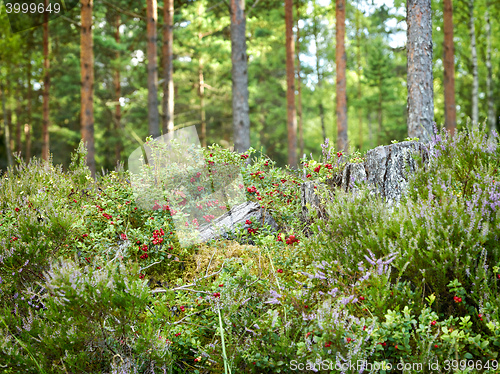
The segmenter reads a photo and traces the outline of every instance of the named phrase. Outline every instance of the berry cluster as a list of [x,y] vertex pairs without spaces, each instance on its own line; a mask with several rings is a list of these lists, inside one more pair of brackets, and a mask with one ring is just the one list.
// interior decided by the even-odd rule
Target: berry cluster
[[156,230],[153,232],[153,236],[152,243],[155,245],[160,244],[162,243],[164,239],[163,240],[164,233],[163,229],[159,229],[161,230]]
[[211,220],[215,219],[215,216],[213,215],[204,215],[203,217],[207,222],[211,222]]
[[[289,244],[298,243],[301,241],[298,239],[297,239],[295,235],[290,235],[289,237],[285,239],[286,244],[291,245]],[[283,242],[283,240],[280,233],[279,235],[278,233],[277,241],[282,242]]]
[[259,175],[265,173],[262,171],[258,171],[254,173],[250,173],[251,176],[259,177],[259,179],[264,179],[264,176],[263,175]]

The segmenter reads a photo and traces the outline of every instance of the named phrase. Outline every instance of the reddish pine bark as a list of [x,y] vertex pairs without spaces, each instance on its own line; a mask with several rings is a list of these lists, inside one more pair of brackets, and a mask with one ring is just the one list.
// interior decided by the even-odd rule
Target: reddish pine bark
[[434,113],[433,95],[432,44],[431,0],[407,0],[407,71],[408,103],[408,119],[407,121],[409,137],[417,137],[422,141],[426,142],[430,140],[433,133]]
[[18,99],[16,111],[16,151],[17,153],[21,153],[22,146],[21,139],[22,119],[22,115],[21,115],[24,109],[23,104],[23,98],[21,94],[21,86],[20,84],[18,95],[17,94]]
[[303,125],[302,95],[301,90],[301,75],[300,52],[300,30],[299,26],[300,14],[300,3],[298,0],[296,4],[297,12],[297,21],[296,25],[297,29],[297,37],[296,35],[297,43],[297,50],[296,54],[297,60],[297,80],[298,102],[297,110],[298,118],[299,145],[299,155],[301,158],[304,153]]
[[[115,110],[115,123],[114,125],[116,141],[115,150],[115,160],[118,165],[121,159],[122,145],[120,136],[121,124],[121,106],[119,101],[121,96],[120,69],[117,66],[114,76],[115,100],[116,101]],[[121,24],[121,15],[117,13],[115,24],[115,40],[118,45],[120,42],[120,33],[119,29]],[[116,54],[116,58],[118,61],[120,54],[117,50]]]
[[444,40],[443,45],[444,55],[443,59],[444,69],[444,91],[445,113],[445,126],[452,136],[455,134],[456,128],[456,116],[455,93],[455,77],[454,54],[453,29],[453,15],[452,0],[444,0],[443,3],[444,10],[443,14],[444,30]]
[[297,141],[296,137],[297,127],[297,123],[295,103],[295,82],[294,59],[294,48],[295,50],[293,31],[293,0],[285,0],[285,13],[286,35],[286,63],[287,85],[287,119],[288,141],[288,164],[293,168],[297,168]]
[[163,134],[174,131],[174,95],[173,72],[173,24],[174,4],[174,0],[165,0],[163,11],[164,17],[163,40],[162,52],[163,56],[163,99],[162,103],[163,107]]
[[231,48],[232,70],[232,98],[234,151],[237,152],[244,152],[250,148],[250,126],[248,96],[248,82],[247,63],[246,40],[246,31],[245,0],[231,0],[230,6],[231,12]]
[[337,107],[336,111],[337,115],[337,148],[342,151],[346,151],[348,143],[347,128],[347,108],[346,85],[346,63],[345,40],[345,0],[336,0],[336,69],[337,73],[336,82],[336,101]]
[[[48,160],[49,156],[49,99],[50,81],[50,77],[49,42],[49,13],[44,13],[43,36],[43,45],[44,67],[44,87],[43,94],[42,117],[42,153],[41,158],[44,160]],[[45,0],[45,6],[48,7],[49,0]]]
[[157,53],[157,29],[157,0],[147,0],[147,57],[148,61],[147,65],[148,79],[148,112],[149,134],[156,138],[160,135],[159,122],[158,99],[157,95],[158,87],[158,76]]
[[27,72],[27,120],[24,127],[25,141],[26,145],[25,156],[26,163],[30,160],[31,156],[31,132],[32,110],[32,91],[31,76],[32,74],[31,55],[28,51]]
[[93,90],[94,78],[93,44],[92,33],[92,18],[93,0],[81,0],[81,45],[80,49],[81,69],[81,136],[87,148],[87,164],[94,178],[96,172],[95,159],[94,130]]

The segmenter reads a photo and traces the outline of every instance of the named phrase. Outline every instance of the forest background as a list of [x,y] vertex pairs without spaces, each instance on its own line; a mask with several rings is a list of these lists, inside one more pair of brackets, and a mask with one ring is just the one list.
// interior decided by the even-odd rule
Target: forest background
[[[96,170],[111,170],[141,144],[150,133],[148,113],[148,53],[147,1],[127,0],[103,0],[92,3],[92,44],[81,44],[82,10],[80,4],[45,25],[14,33],[10,29],[6,9],[3,5],[0,14],[0,86],[2,97],[0,168],[5,170],[9,162],[7,148],[24,158],[43,156],[44,138],[55,164],[69,165],[71,152],[77,147],[82,135],[82,73],[81,58],[90,47],[93,54],[93,114]],[[363,151],[407,137],[407,97],[406,2],[399,0],[350,0],[345,5],[346,90],[349,145]],[[224,0],[174,0],[173,5],[173,44],[174,128],[196,125],[202,144],[218,143],[227,148],[233,146],[232,75],[230,3]],[[250,129],[250,145],[273,159],[281,166],[287,164],[287,91],[285,2],[277,0],[247,0],[245,7]],[[328,137],[333,145],[337,138],[336,93],[336,3],[329,0],[294,0],[293,9],[295,52],[295,90],[298,126],[303,128],[303,146],[298,139],[296,151],[300,158],[303,154],[318,156],[321,150],[319,146]],[[464,128],[477,111],[478,122],[485,122],[489,116],[493,127],[499,103],[498,77],[500,64],[500,2],[484,0],[454,0],[453,5],[453,41],[455,52],[456,129]],[[443,61],[443,2],[432,0],[434,114],[437,127],[443,127],[445,120]],[[161,123],[166,119],[163,107],[165,67],[164,42],[165,15],[163,1],[157,3],[157,106]],[[471,48],[474,36],[476,51]],[[478,87],[474,91],[474,77]]]

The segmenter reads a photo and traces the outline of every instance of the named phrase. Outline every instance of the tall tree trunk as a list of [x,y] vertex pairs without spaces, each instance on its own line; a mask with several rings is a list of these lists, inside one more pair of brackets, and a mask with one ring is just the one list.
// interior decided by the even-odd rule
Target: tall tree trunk
[[291,168],[297,168],[297,138],[296,140],[297,123],[295,103],[295,81],[294,58],[293,16],[293,0],[285,0],[285,14],[286,36],[286,63],[287,85],[287,119],[288,141],[288,163]]
[[418,137],[421,141],[426,142],[430,141],[433,130],[434,117],[432,55],[433,55],[432,38],[431,0],[407,0],[407,65],[408,109],[408,133],[409,137]]
[[[317,79],[318,83],[317,86],[319,93],[319,101],[318,106],[320,118],[320,122],[322,131],[323,143],[326,139],[326,133],[324,115],[324,109],[321,90],[322,86],[322,75],[320,69],[319,43],[318,42],[318,21],[316,16],[314,16],[314,21],[313,30],[315,46],[316,54],[315,52],[316,66]],[[316,0],[313,4],[316,5]]]
[[[206,123],[205,100],[204,91],[205,85],[204,87],[203,65],[203,61],[200,50],[199,55],[198,78],[199,76],[198,85],[198,92],[200,99],[200,109],[201,131],[201,139],[202,147],[207,147],[206,136]],[[198,16],[201,17],[203,16],[203,8],[201,3],[199,3],[198,10]],[[201,30],[199,30],[198,35],[200,45],[201,47],[203,36]]]
[[174,0],[165,0],[163,11],[164,17],[163,40],[162,52],[163,56],[163,99],[162,103],[163,109],[163,133],[165,134],[174,130],[174,95],[173,72],[173,24],[174,4]]
[[92,22],[93,0],[81,0],[82,7],[81,10],[81,48],[80,52],[81,66],[81,77],[82,81],[81,92],[81,132],[82,138],[87,148],[87,164],[94,178],[96,173],[95,158],[94,128],[93,92],[94,76],[93,46],[92,29]]
[[206,116],[205,105],[204,84],[203,67],[201,57],[199,63],[199,68],[198,72],[199,80],[198,84],[199,86],[200,108],[201,131],[202,146],[205,147],[207,146],[206,135]]
[[[49,154],[49,97],[50,81],[50,77],[49,42],[49,23],[48,12],[44,13],[43,36],[43,44],[44,66],[44,82],[42,118],[42,154],[41,156],[43,160],[48,160]],[[45,0],[45,6],[48,7],[49,0]]]
[[454,54],[453,27],[453,15],[452,0],[444,0],[443,4],[444,8],[443,16],[444,28],[444,38],[443,47],[444,55],[443,59],[444,65],[444,91],[445,113],[445,126],[452,136],[455,134],[456,128],[456,115],[455,92],[455,77]]
[[363,146],[363,111],[361,106],[362,94],[361,78],[362,74],[361,57],[361,34],[360,15],[361,11],[359,9],[359,0],[358,1],[358,6],[356,10],[356,37],[357,51],[356,55],[357,65],[357,70],[358,80],[357,84],[358,108],[358,120],[359,142],[359,149],[361,150]]
[[373,149],[374,147],[373,141],[373,137],[372,118],[372,113],[369,109],[367,116],[368,134],[370,149]]
[[475,26],[474,21],[474,0],[469,0],[469,28],[471,51],[473,76],[472,91],[472,118],[473,126],[477,126],[479,121],[478,104],[478,93],[479,89],[478,70],[477,54],[476,45]]
[[301,74],[300,51],[300,30],[299,26],[300,16],[300,3],[298,0],[296,4],[297,12],[297,25],[296,23],[297,31],[297,37],[296,35],[297,43],[296,54],[297,62],[297,80],[298,102],[297,110],[298,118],[299,145],[299,154],[301,158],[304,153],[303,123],[302,97],[301,86]]
[[245,7],[245,0],[231,0],[230,6],[231,8],[231,48],[232,70],[232,99],[233,121],[234,152],[244,152],[250,148],[250,126],[248,96],[248,83],[247,62],[246,39],[246,20],[244,11]]
[[488,7],[485,14],[486,22],[487,50],[486,62],[487,70],[487,80],[488,120],[490,132],[497,131],[496,126],[496,118],[494,106],[493,88],[491,54],[491,27],[489,14]]
[[383,84],[383,80],[381,80],[380,83],[379,90],[379,94],[377,106],[378,127],[377,136],[377,146],[381,145],[380,136],[381,138],[383,123],[383,100],[382,93],[383,87],[382,89]]
[[[120,69],[117,65],[114,75],[114,79],[115,99],[116,103],[114,117],[115,115],[115,125],[114,127],[116,140],[115,149],[115,161],[117,165],[121,160],[122,145],[121,136],[121,107],[120,103],[121,93]],[[120,31],[119,31],[121,24],[121,15],[116,13],[115,28],[115,40],[118,45],[120,42]],[[120,57],[119,50],[115,53],[115,57],[118,61]]]
[[17,100],[16,117],[16,151],[17,153],[21,153],[22,145],[21,138],[22,118],[22,113],[24,108],[23,104],[22,89],[22,83],[19,83],[17,95],[18,101]]
[[[29,49],[27,55],[28,55],[27,72],[27,119],[24,127],[25,141],[26,144],[25,159],[27,163],[31,158],[31,133],[32,111],[32,86],[31,81],[32,75],[32,71],[31,54]],[[29,41],[28,43],[28,48],[31,47]]]
[[[10,149],[12,153],[15,149],[15,138],[13,128],[12,113],[13,115],[12,110],[8,104],[7,111],[7,125],[9,129],[9,130]],[[11,94],[11,90],[9,86],[7,90],[7,91],[10,95]]]
[[4,140],[5,144],[8,163],[8,166],[13,166],[13,159],[11,151],[10,142],[10,134],[9,130],[7,114],[6,107],[6,96],[5,89],[3,83],[0,83],[0,88],[2,92],[2,109],[3,113],[4,131]]
[[147,57],[148,61],[147,65],[148,77],[148,112],[149,134],[155,138],[160,136],[158,103],[158,76],[157,53],[157,0],[147,0]]
[[337,130],[337,146],[340,151],[346,151],[348,145],[347,122],[347,108],[346,85],[346,63],[345,40],[345,0],[336,0],[336,70],[337,74],[336,79]]

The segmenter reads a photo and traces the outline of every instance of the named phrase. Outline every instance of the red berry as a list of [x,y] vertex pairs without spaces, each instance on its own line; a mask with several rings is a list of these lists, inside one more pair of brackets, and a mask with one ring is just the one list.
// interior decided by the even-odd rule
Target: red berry
[[436,321],[435,320],[431,322],[431,325],[434,325],[432,326],[436,325]]
[[282,269],[278,269],[277,272],[279,273],[283,273],[283,270]]
[[398,349],[398,345],[395,345],[395,349]]
[[363,301],[366,299],[362,296],[358,298],[360,299],[359,300]]

